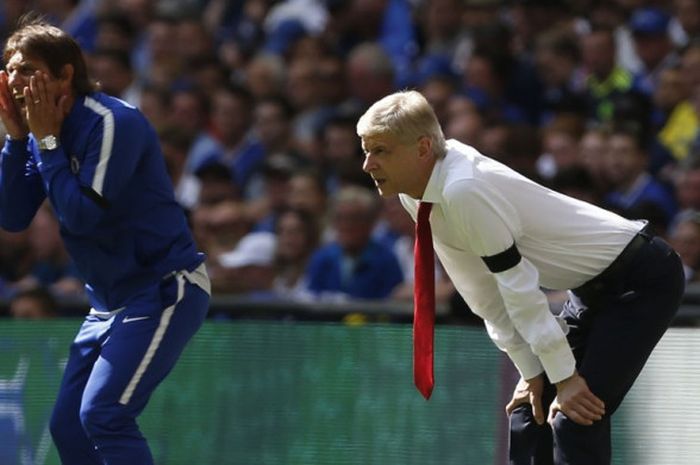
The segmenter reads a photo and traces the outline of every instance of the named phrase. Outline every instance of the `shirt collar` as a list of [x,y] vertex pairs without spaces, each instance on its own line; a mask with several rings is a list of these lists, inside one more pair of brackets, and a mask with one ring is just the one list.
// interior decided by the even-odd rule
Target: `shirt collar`
[[442,188],[447,170],[447,159],[450,155],[453,149],[451,140],[447,140],[447,152],[443,158],[437,159],[434,166],[424,192],[422,198],[417,200],[433,203],[439,203],[442,198]]

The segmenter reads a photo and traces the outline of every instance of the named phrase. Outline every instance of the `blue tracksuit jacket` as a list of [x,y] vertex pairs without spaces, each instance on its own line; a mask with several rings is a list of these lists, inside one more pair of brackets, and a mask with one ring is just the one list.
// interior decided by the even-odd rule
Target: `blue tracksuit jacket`
[[58,216],[64,241],[86,285],[91,305],[98,311],[110,311],[123,306],[140,291],[158,282],[164,275],[175,270],[195,268],[204,258],[197,252],[182,210],[175,200],[155,131],[140,112],[122,101],[98,92],[77,98],[62,127],[59,148],[41,153],[32,135],[24,141],[5,140],[0,167],[0,226],[11,231],[26,229],[40,205],[47,196]]

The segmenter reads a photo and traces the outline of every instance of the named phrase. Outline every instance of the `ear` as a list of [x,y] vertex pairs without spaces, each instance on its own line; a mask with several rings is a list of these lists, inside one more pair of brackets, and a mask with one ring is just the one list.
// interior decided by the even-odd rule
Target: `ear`
[[432,140],[427,136],[421,136],[418,140],[418,155],[420,159],[427,159],[433,155],[432,150]]
[[72,64],[65,64],[62,68],[59,78],[63,86],[69,89],[72,87],[72,83],[74,75],[74,68]]

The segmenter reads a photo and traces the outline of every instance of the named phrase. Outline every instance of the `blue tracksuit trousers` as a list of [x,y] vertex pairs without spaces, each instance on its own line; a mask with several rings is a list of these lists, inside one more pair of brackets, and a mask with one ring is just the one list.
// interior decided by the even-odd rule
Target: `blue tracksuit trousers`
[[189,273],[182,272],[173,275],[150,289],[138,295],[125,307],[107,318],[90,314],[81,327],[70,349],[70,354],[51,420],[51,432],[64,465],[153,465],[153,459],[146,441],[135,421],[146,405],[153,391],[172,369],[187,343],[201,325],[207,313],[209,294],[199,286],[188,279]]

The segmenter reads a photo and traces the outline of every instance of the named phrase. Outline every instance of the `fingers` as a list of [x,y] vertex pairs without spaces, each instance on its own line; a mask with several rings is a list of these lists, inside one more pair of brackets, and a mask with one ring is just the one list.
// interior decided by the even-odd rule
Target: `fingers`
[[11,101],[11,97],[8,85],[8,79],[6,71],[0,71],[0,106],[5,112],[9,111],[9,105]]
[[547,421],[551,426],[557,412],[561,412],[566,415],[569,419],[580,425],[588,426],[592,425],[594,421],[598,421],[602,419],[605,413],[604,409],[597,404],[591,402],[587,399],[580,399],[576,401],[572,401],[562,404],[556,398],[550,407]]
[[595,395],[592,391],[588,390],[585,397],[586,401],[591,403],[592,406],[597,410],[601,411],[601,414],[604,414],[605,408],[605,402]]
[[9,118],[15,116],[17,112],[16,106],[9,85],[8,76],[5,71],[0,71],[0,111],[2,111],[3,117]]
[[514,410],[521,405],[526,404],[531,404],[533,415],[535,420],[538,425],[542,425],[544,422],[544,417],[545,415],[542,406],[541,397],[532,395],[526,396],[519,396],[516,394],[506,406],[505,409],[507,415],[511,415]]
[[537,424],[541,426],[544,422],[544,415],[545,415],[543,411],[541,398],[540,396],[530,395],[530,402],[532,406],[533,415]]
[[[37,71],[33,79],[34,87],[32,90],[35,100],[41,102],[40,104],[46,105],[53,103],[53,100],[49,94],[48,91],[47,81],[48,77],[45,72]],[[33,83],[30,81],[30,85]]]
[[517,399],[513,398],[506,406],[505,411],[506,409],[506,414],[509,415],[512,413],[515,408],[524,403],[523,399]]
[[42,99],[45,104],[47,99],[41,97],[43,97],[39,88],[40,84],[39,83],[41,74],[38,70],[35,75],[31,76],[29,82],[29,86],[31,101],[27,102],[28,106],[36,110],[42,103]]
[[601,417],[605,414],[605,407],[603,401],[593,394],[593,393],[589,391],[579,399],[579,405],[587,411],[596,416]]
[[547,421],[552,427],[553,425],[553,421],[555,416],[557,412],[561,411],[560,405],[559,404],[555,397],[555,399],[550,406]]

